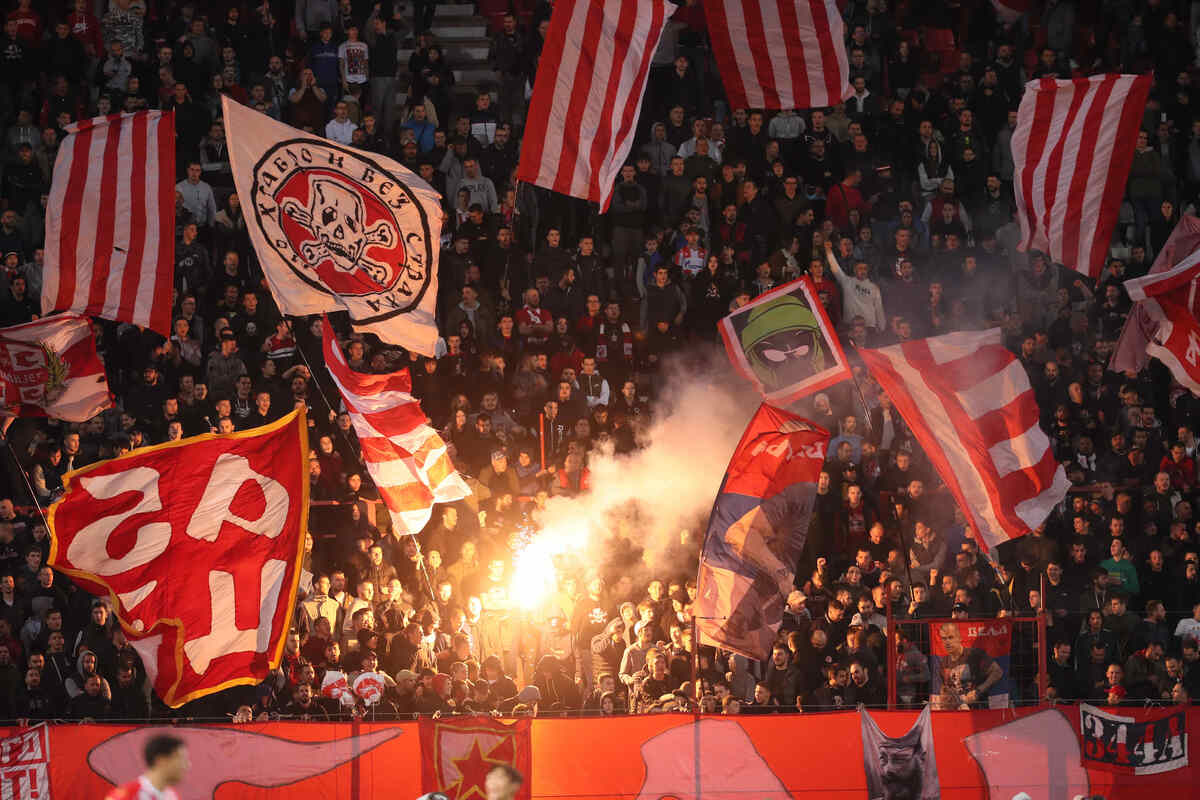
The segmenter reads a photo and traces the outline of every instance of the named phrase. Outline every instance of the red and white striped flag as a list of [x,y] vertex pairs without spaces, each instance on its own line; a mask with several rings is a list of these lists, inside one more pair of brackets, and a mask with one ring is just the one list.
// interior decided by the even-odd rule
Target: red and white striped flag
[[1133,159],[1137,136],[1152,80],[1149,74],[1143,76],[1108,74],[1071,80],[1039,79],[1026,85],[1011,143],[1015,171],[1014,185],[1022,238],[1019,250],[1044,250],[1052,260],[1094,278],[1103,267]]
[[1039,426],[1039,409],[1024,366],[1003,346],[1001,331],[997,329],[954,333],[874,350],[859,351],[870,372],[892,400],[978,535],[978,540],[985,549],[1020,536],[1042,523],[1070,486],[1064,471],[1054,458],[1049,439]]
[[56,159],[47,210],[42,312],[65,310],[143,326],[169,337],[174,266],[175,150],[173,112],[145,111],[95,118],[68,125]]
[[675,7],[664,0],[560,0],[555,3],[532,94],[517,176],[518,180],[598,203],[607,210],[615,179],[632,146],[651,62],[667,19]]
[[411,378],[407,370],[386,374],[366,374],[351,370],[337,342],[331,326],[326,317],[323,322],[323,346],[326,364],[341,394],[359,441],[362,459],[397,529],[406,534],[418,534],[431,517],[433,504],[453,502],[472,493],[453,465],[440,435],[428,424],[419,403],[411,394]]
[[844,42],[844,26],[835,0],[705,0],[704,7],[717,64],[731,108],[802,109],[831,106],[850,96],[854,92],[849,83],[849,64]]

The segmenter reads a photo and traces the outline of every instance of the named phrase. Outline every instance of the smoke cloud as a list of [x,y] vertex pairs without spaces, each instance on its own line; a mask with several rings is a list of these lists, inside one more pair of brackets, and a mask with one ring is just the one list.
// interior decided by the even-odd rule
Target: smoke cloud
[[546,574],[550,562],[562,555],[572,556],[587,567],[620,561],[627,553],[612,552],[617,548],[642,547],[641,569],[632,568],[635,581],[653,573],[661,575],[695,573],[696,563],[677,563],[682,530],[690,531],[692,544],[689,551],[696,551],[727,465],[746,424],[761,401],[750,386],[734,375],[722,351],[689,352],[663,365],[661,389],[655,401],[653,421],[639,434],[639,449],[626,455],[594,450],[588,458],[591,490],[577,497],[554,497],[536,519],[541,530],[517,558],[515,587],[519,593],[538,594],[538,576]]

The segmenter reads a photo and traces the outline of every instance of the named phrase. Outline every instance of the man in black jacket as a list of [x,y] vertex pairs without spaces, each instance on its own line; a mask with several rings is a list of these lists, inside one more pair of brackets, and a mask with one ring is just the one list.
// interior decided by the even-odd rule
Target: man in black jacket
[[789,652],[786,646],[777,643],[773,648],[770,662],[766,669],[764,681],[770,691],[773,698],[777,699],[779,705],[790,708],[794,706],[802,686],[802,675],[790,661]]
[[1065,641],[1061,641],[1054,644],[1052,657],[1047,664],[1048,685],[1047,690],[1047,698],[1068,701],[1079,699],[1082,695],[1080,689],[1077,671],[1073,664],[1072,655],[1072,643]]
[[510,12],[502,17],[502,30],[496,34],[491,43],[489,59],[500,76],[499,106],[501,116],[515,125],[520,124],[524,117],[524,91],[528,60],[528,48],[524,32],[518,27],[516,17]]

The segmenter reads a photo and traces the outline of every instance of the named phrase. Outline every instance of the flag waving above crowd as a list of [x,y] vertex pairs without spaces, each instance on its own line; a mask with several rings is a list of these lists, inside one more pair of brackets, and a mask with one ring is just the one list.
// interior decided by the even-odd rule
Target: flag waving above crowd
[[713,50],[731,108],[804,109],[834,106],[852,95],[843,21],[835,0],[764,0],[757,2],[742,0],[704,0],[704,6],[710,25]]
[[1108,366],[1109,370],[1141,372],[1153,356],[1169,367],[1174,378],[1195,395],[1200,395],[1200,306],[1200,219],[1189,213],[1183,216],[1157,254],[1148,275],[1125,282],[1124,286],[1133,303]]
[[438,286],[437,270],[443,213],[439,195],[415,174],[388,158],[348,147],[285,125],[222,96],[232,172],[246,211],[248,232],[280,312],[293,316],[347,310],[355,327],[425,356],[433,356],[437,332],[434,315]]
[[44,313],[59,310],[135,324],[169,336],[171,332],[171,312],[174,271],[175,145],[174,114],[169,111],[143,111],[84,120],[64,127],[66,134],[58,149],[46,211],[45,259],[41,306]]
[[408,370],[380,375],[356,372],[349,367],[327,318],[323,322],[323,345],[326,364],[338,388],[357,435],[362,458],[397,529],[406,534],[418,534],[429,520],[435,503],[450,503],[471,495],[470,490],[455,469],[441,436],[429,425],[419,403],[412,395],[411,379]]
[[667,20],[676,7],[666,0],[561,0],[555,4],[532,95],[517,175],[517,179],[608,207],[616,177],[633,144],[651,62]]
[[93,595],[108,599],[127,638],[137,651],[158,696],[172,708],[235,685],[259,683],[279,664],[296,597],[308,515],[308,445],[305,413],[296,410],[272,424],[229,435],[205,435],[149,447],[69,473],[64,479],[66,493],[48,511],[52,539],[48,563]]
[[789,412],[763,404],[749,423],[734,452],[713,508],[703,547],[693,613],[703,642],[714,644],[752,658],[766,659],[781,623],[786,598],[793,588],[795,567],[805,543],[829,436],[828,432]]
[[872,375],[894,403],[974,530],[981,547],[989,548],[1022,535],[1041,524],[1065,495],[1069,484],[1062,467],[1056,461],[1048,437],[1039,425],[1039,407],[1024,366],[1003,346],[1000,328],[983,331],[966,331],[859,352]]
[[62,314],[0,330],[0,415],[48,417],[67,421],[82,422],[90,419],[112,405],[104,365],[97,352],[91,321],[76,315]]
[[728,357],[737,371],[754,384],[767,401],[783,405],[850,377],[848,362],[834,330],[810,280],[802,278],[761,295],[721,320],[720,330]]
[[1027,84],[1018,110],[1017,125],[1011,141],[1017,211],[1022,231],[1021,251],[1042,250],[1054,261],[1094,278],[1098,277],[1106,259],[1134,155],[1152,76],[1107,74],[1069,80],[1040,79]]
[[1171,269],[1126,281],[1124,285],[1131,300],[1143,307],[1157,324],[1146,346],[1146,353],[1167,365],[1175,379],[1195,395],[1200,396],[1200,293],[1200,252],[1195,252]]

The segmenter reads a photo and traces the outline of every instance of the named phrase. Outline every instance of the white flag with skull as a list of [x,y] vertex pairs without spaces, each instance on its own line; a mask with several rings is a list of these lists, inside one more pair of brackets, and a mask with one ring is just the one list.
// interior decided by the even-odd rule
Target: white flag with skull
[[382,340],[433,357],[437,334],[434,312],[438,289],[437,270],[443,214],[439,194],[415,174],[386,157],[342,145],[288,126],[224,97],[222,101],[230,161],[250,236],[267,280],[281,312],[292,316],[347,310],[356,329],[377,334]]

